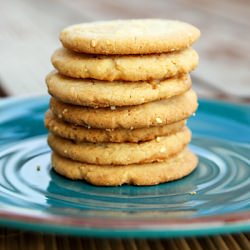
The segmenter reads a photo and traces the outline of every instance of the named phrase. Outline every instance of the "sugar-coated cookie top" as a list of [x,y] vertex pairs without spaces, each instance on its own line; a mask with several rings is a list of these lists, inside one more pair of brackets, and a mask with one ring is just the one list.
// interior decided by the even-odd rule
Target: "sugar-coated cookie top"
[[200,31],[195,27],[189,24],[180,21],[159,19],[138,19],[134,20],[121,20],[84,23],[71,26],[68,27],[63,30],[60,35],[60,39],[63,44],[63,46],[69,49],[80,52],[94,54],[141,54],[160,53],[184,49],[185,48],[193,44],[200,36]]

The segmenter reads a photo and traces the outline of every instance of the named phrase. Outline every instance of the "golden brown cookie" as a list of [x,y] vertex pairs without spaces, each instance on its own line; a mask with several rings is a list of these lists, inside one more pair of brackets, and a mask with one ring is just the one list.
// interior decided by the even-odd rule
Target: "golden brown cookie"
[[67,77],[55,72],[52,72],[47,76],[46,81],[48,88],[50,94],[63,102],[79,105],[94,107],[123,106],[137,105],[162,99],[166,99],[186,92],[191,86],[191,80],[188,74],[160,81],[136,82],[128,82],[114,81],[112,82],[89,79],[76,79]]
[[76,180],[84,180],[92,184],[99,186],[116,186],[124,184],[143,185],[156,185],[161,183],[179,179],[189,174],[194,170],[198,163],[198,159],[192,152],[187,149],[185,149],[178,154],[162,162],[141,164],[136,164],[124,166],[102,166],[83,163],[78,162],[62,157],[55,153],[52,154],[52,166],[56,172],[68,178]]
[[95,129],[93,128],[89,129],[85,127],[81,126],[74,125],[63,121],[57,118],[53,115],[51,111],[48,111],[45,116],[45,126],[54,134],[61,137],[79,142],[87,141],[95,143],[98,142],[135,142],[146,141],[150,140],[155,139],[160,136],[166,136],[174,133],[181,130],[184,126],[187,120],[184,120],[171,124],[163,126],[159,126],[147,128],[137,129],[117,129],[113,130],[109,129]]
[[155,126],[162,126],[168,124],[174,123],[178,121],[186,119],[195,112],[198,106],[196,94],[192,89],[181,95],[171,98],[135,106],[121,107],[102,108],[96,109],[62,103],[54,98],[51,98],[50,107],[53,113],[59,118],[71,123],[88,127],[89,128],[114,129],[119,128],[131,129]]
[[121,20],[86,23],[79,24],[67,27],[60,33],[60,39],[64,46],[75,51],[93,54],[146,54],[167,52],[175,50],[179,50],[188,47],[198,39],[200,35],[200,31],[192,25],[180,21],[161,19],[138,19],[136,20]]
[[178,132],[169,136],[157,137],[157,139],[140,143],[100,143],[76,142],[62,138],[52,134],[48,135],[48,143],[52,150],[65,157],[77,161],[91,164],[104,165],[126,165],[138,163],[144,163],[161,161],[181,151],[191,140],[191,133],[186,126],[185,128]]
[[112,56],[107,56],[84,54],[75,53],[63,48],[62,48],[55,51],[51,59],[53,65],[61,74],[75,78],[91,78],[99,80],[103,80],[112,81],[116,80],[131,81],[139,81],[141,80],[146,81],[154,79],[163,79],[190,72],[197,66],[199,60],[198,55],[192,48],[190,48],[180,51],[168,53],[147,55],[132,55],[124,56],[120,55]]

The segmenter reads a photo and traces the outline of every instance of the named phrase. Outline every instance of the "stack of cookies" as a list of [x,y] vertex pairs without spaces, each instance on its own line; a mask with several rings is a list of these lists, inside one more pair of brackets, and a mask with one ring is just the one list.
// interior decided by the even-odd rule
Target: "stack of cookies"
[[63,30],[60,35],[60,39],[64,47],[57,50],[52,57],[52,63],[57,70],[49,74],[46,79],[48,90],[52,97],[50,103],[50,110],[46,113],[45,124],[49,131],[48,142],[53,151],[52,158],[52,165],[55,171],[64,176],[73,179],[81,179],[93,184],[108,186],[127,184],[142,185],[153,185],[182,178],[192,172],[197,164],[197,157],[186,147],[191,139],[191,132],[185,125],[187,120],[197,109],[197,96],[191,88],[191,80],[188,73],[198,65],[198,55],[190,46],[197,40],[200,34],[199,30],[188,24],[176,21],[152,19],[143,20],[126,20],[89,23],[71,26]]

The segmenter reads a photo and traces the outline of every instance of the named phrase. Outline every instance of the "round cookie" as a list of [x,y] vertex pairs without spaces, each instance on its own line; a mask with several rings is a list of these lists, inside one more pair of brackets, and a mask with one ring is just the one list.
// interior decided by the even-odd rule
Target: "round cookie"
[[151,127],[152,126],[162,126],[186,119],[195,112],[198,106],[196,93],[192,90],[189,90],[183,94],[169,99],[165,99],[140,105],[134,106],[112,108],[102,108],[96,109],[62,103],[54,98],[51,98],[50,107],[54,115],[63,120],[75,124],[85,126],[89,128],[113,129],[120,128],[130,129]]
[[178,132],[169,136],[157,137],[157,139],[140,143],[93,143],[85,142],[77,143],[73,141],[62,138],[52,134],[48,135],[48,143],[51,148],[60,155],[73,160],[90,164],[105,165],[126,165],[138,163],[144,163],[161,161],[181,151],[191,140],[191,133],[186,126],[185,128]]
[[178,154],[162,162],[142,164],[136,164],[124,166],[102,166],[83,163],[78,162],[62,157],[55,153],[52,154],[52,168],[58,173],[68,178],[76,180],[84,180],[92,184],[99,186],[116,186],[124,184],[143,185],[154,185],[179,179],[191,173],[196,167],[198,163],[198,159],[192,152],[187,149],[185,149]]
[[143,82],[128,82],[114,81],[112,82],[89,79],[75,79],[64,76],[58,73],[52,72],[47,76],[46,81],[48,88],[50,94],[63,102],[79,105],[94,107],[123,106],[137,105],[162,99],[166,99],[186,92],[191,86],[191,80],[189,75],[185,75],[160,81]]
[[61,74],[75,78],[90,78],[100,80],[115,81],[113,80],[132,81],[146,81],[154,79],[163,79],[190,72],[197,66],[199,60],[198,55],[192,48],[190,48],[180,51],[168,53],[145,55],[131,55],[125,56],[121,55],[113,56],[107,56],[84,54],[76,53],[63,48],[62,48],[55,51],[51,59],[53,65]]
[[131,142],[136,143],[142,141],[146,141],[154,139],[160,136],[164,136],[169,135],[181,130],[184,126],[187,120],[184,120],[171,124],[163,126],[159,126],[147,128],[137,129],[117,129],[113,130],[109,129],[95,129],[93,128],[89,129],[84,127],[71,124],[63,121],[57,118],[53,115],[51,111],[48,111],[45,116],[45,126],[54,134],[61,137],[75,141],[80,142],[86,141],[94,143],[99,142]]
[[64,47],[79,52],[94,54],[146,54],[167,52],[182,49],[190,46],[199,38],[200,32],[197,28],[189,24],[180,21],[159,19],[139,19],[135,20],[122,20],[85,23],[79,24],[67,27],[60,34],[60,39]]

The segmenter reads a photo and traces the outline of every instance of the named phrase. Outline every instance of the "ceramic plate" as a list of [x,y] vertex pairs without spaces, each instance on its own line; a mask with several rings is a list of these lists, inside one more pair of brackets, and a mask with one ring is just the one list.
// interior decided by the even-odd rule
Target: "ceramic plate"
[[200,100],[200,105],[195,117],[191,118],[188,123],[193,132],[193,139],[190,147],[199,157],[199,164],[197,169],[190,175],[182,180],[150,187],[123,186],[119,187],[95,187],[84,182],[68,180],[58,175],[50,167],[50,150],[46,143],[47,132],[43,124],[44,113],[48,107],[48,97],[32,97],[34,98],[8,99],[0,102],[0,223],[5,226],[10,226],[23,229],[70,234],[74,235],[112,237],[165,237],[197,235],[238,232],[250,230],[250,167],[249,163],[250,147],[250,106],[204,100]]

